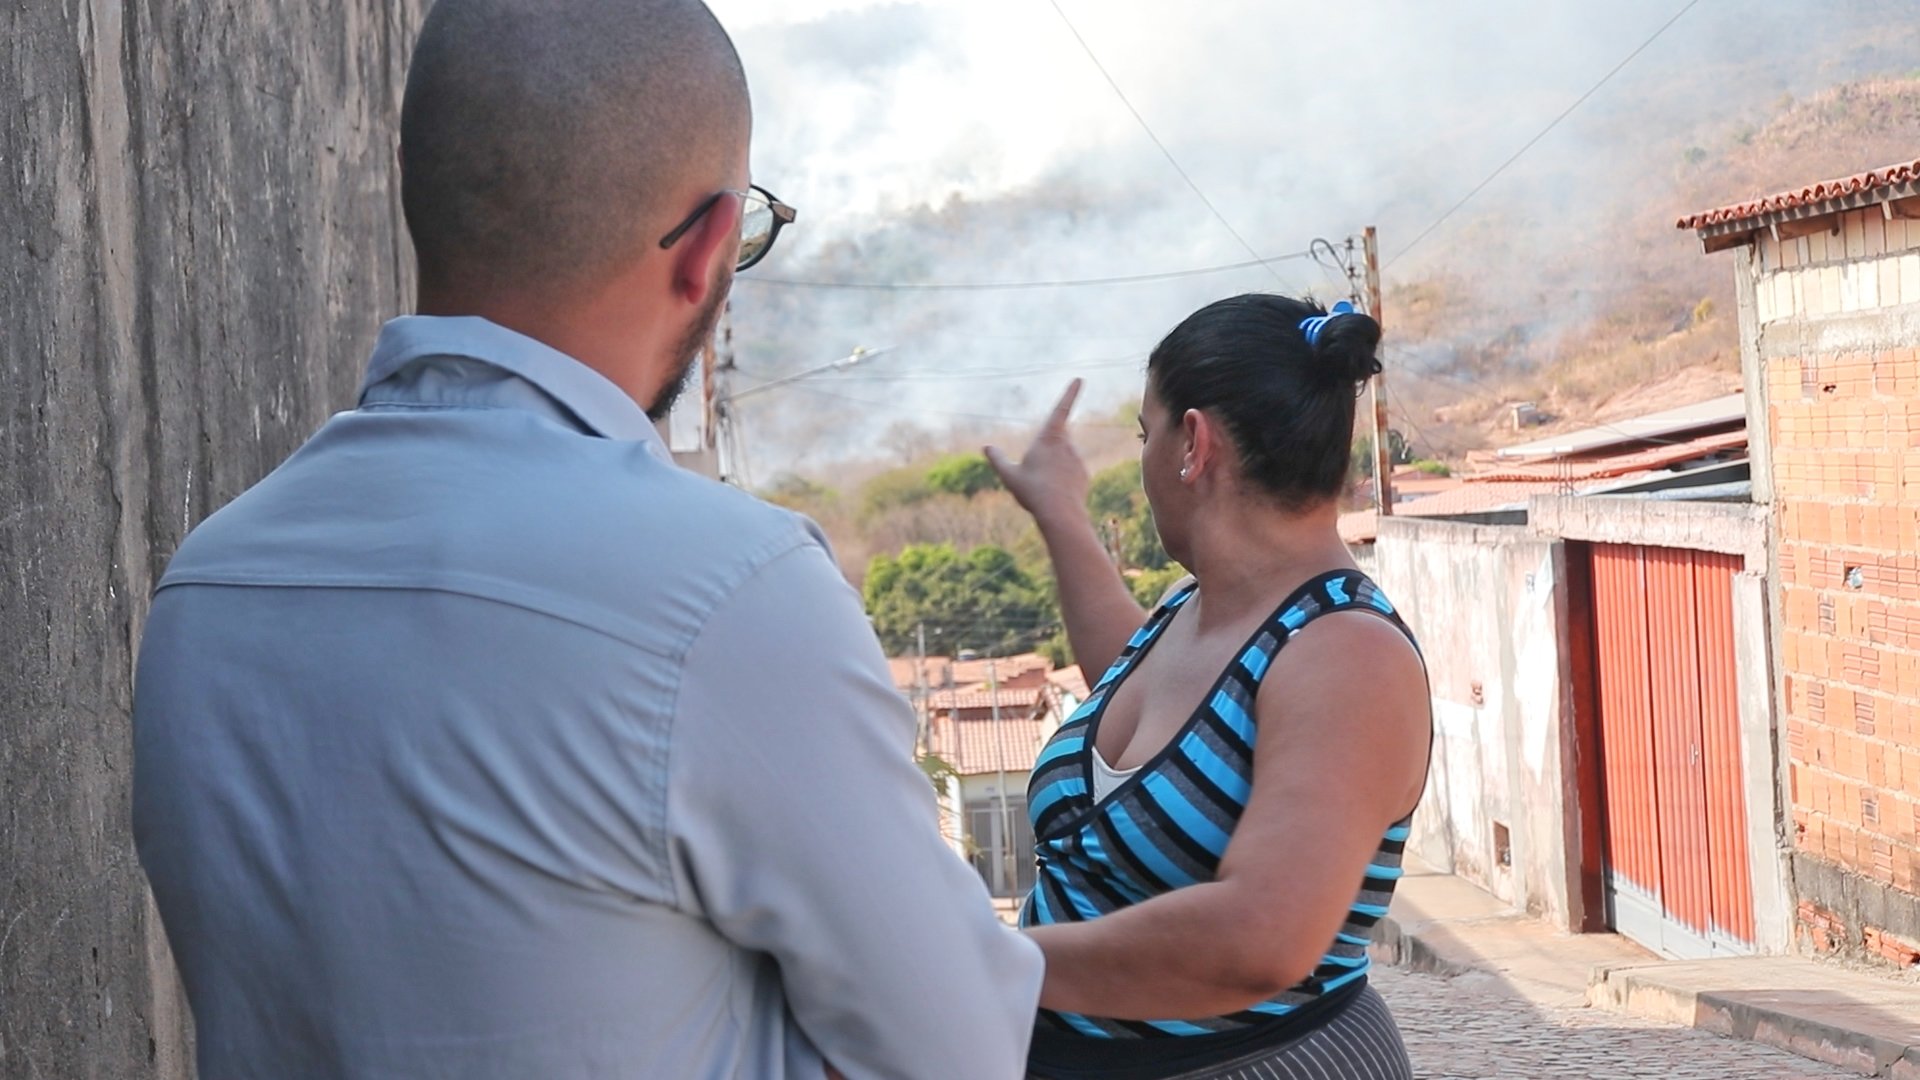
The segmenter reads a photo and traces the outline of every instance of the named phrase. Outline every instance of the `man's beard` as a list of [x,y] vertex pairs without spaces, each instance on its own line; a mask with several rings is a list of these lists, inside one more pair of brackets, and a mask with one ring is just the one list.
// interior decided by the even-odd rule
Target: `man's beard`
[[712,339],[723,306],[728,296],[733,275],[730,269],[711,293],[707,304],[677,344],[673,354],[677,368],[645,415],[657,424],[666,419],[689,384],[692,370],[707,343]]

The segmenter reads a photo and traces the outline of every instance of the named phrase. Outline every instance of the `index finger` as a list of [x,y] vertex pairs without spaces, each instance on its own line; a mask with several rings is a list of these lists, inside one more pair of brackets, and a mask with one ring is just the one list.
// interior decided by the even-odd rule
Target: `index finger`
[[1084,380],[1077,378],[1071,381],[1042,427],[1048,431],[1056,431],[1064,428],[1083,385]]

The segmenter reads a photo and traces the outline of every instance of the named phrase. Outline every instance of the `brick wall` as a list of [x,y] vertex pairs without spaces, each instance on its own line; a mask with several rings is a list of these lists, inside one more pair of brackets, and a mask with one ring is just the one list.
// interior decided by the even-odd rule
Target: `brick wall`
[[[1888,221],[1877,208],[1843,215],[1839,231],[1786,241],[1760,240],[1755,283],[1772,460],[1780,592],[1776,627],[1784,676],[1786,741],[1797,863],[1809,857],[1842,872],[1835,896],[1800,896],[1802,940],[1823,951],[1872,952],[1892,960],[1907,958],[1897,930],[1920,924],[1920,656],[1920,354],[1893,310],[1920,303],[1920,222]],[[1814,343],[1794,356],[1764,349],[1770,339]],[[1857,900],[1862,889],[1877,890],[1872,923]]]
[[1759,242],[1760,278],[1756,292],[1756,314],[1762,324],[1782,319],[1811,318],[1920,303],[1920,220],[1887,219],[1878,207],[1841,215],[1839,230],[1781,241],[1764,238]]

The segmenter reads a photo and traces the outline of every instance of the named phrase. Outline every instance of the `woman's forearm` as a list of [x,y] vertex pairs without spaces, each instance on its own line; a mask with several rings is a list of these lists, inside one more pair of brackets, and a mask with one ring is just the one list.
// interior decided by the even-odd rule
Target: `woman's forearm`
[[1212,882],[1174,891],[1146,903],[1095,920],[1030,928],[1027,932],[1042,949],[1047,961],[1040,1005],[1055,1010],[1126,1020],[1182,1019],[1236,1013],[1293,985],[1310,973],[1318,954],[1310,950],[1265,948],[1249,937],[1250,927],[1232,914],[1239,906],[1228,883]]
[[1098,537],[1084,508],[1062,508],[1059,512],[1036,518],[1054,569],[1063,621],[1074,656],[1088,682],[1096,681],[1118,657],[1137,628],[1146,620],[1146,611],[1137,603]]

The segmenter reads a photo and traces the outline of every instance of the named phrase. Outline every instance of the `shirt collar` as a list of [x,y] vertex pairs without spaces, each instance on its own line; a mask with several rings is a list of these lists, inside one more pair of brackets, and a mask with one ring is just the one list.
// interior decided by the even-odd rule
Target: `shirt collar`
[[536,386],[568,410],[596,434],[612,439],[660,443],[659,433],[638,403],[603,375],[575,359],[532,338],[478,316],[411,316],[396,317],[385,324],[373,351],[361,387],[361,395],[416,359],[432,356],[453,356],[473,359],[501,369]]

